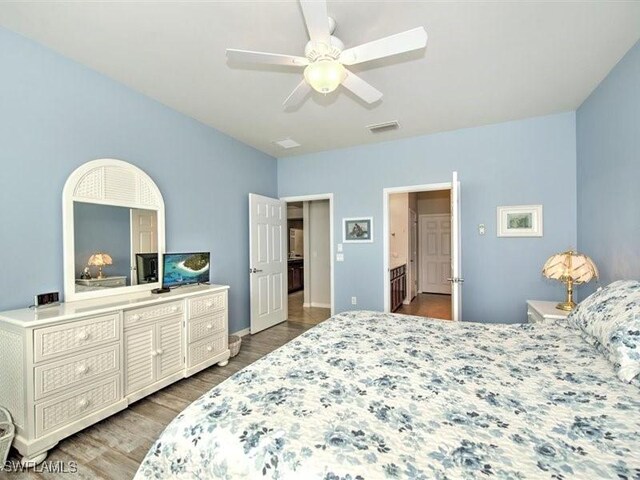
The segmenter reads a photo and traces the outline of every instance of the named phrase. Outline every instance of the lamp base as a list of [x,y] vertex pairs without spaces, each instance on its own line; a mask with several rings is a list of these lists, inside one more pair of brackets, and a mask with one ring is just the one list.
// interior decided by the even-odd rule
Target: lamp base
[[571,311],[575,308],[577,304],[575,302],[571,301],[566,302],[557,303],[556,308],[557,309],[565,311]]

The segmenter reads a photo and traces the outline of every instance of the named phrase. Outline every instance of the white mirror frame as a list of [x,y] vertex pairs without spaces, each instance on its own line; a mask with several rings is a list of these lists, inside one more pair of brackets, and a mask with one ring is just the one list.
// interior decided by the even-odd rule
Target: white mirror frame
[[[62,200],[63,214],[63,248],[65,301],[67,302],[147,291],[161,286],[161,282],[152,283],[84,292],[76,292],[74,222],[74,202],[80,202],[139,209],[153,210],[157,212],[158,255],[165,253],[165,208],[161,192],[153,181],[144,171],[125,161],[114,159],[99,159],[85,163],[74,171],[67,180],[64,187]],[[162,262],[158,262],[158,279],[162,278]]]

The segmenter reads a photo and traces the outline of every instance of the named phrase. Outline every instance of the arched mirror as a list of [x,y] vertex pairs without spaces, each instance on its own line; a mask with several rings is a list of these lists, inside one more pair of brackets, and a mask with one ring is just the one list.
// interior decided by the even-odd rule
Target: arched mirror
[[165,250],[165,223],[163,198],[157,186],[147,174],[136,166],[120,160],[110,159],[101,159],[88,162],[81,166],[70,175],[63,189],[63,230],[65,301],[73,301],[150,290],[161,286],[162,272],[161,258]]

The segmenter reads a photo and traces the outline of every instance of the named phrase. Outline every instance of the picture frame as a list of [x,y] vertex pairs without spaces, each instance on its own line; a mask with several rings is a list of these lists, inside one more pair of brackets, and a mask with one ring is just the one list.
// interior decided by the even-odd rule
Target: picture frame
[[497,207],[497,237],[543,237],[543,205],[520,205],[518,206],[501,206]]
[[351,218],[343,218],[343,243],[373,243],[373,217],[353,217]]

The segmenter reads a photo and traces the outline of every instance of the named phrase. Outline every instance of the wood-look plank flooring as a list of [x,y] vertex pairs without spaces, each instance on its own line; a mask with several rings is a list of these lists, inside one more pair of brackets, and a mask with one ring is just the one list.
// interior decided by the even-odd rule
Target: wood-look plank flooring
[[444,294],[437,294],[419,293],[409,305],[403,305],[394,313],[413,315],[434,318],[452,320],[451,303],[451,296]]
[[[255,335],[243,337],[240,353],[224,367],[214,366],[171,385],[133,404],[126,409],[62,441],[50,451],[46,461],[64,462],[68,467],[71,461],[77,464],[77,474],[28,471],[17,473],[0,472],[0,478],[21,480],[64,479],[87,479],[130,480],[135,474],[146,453],[167,425],[185,408],[202,395],[238,371],[308,330],[314,324],[287,321]],[[17,452],[11,451],[10,461],[19,462]],[[36,469],[43,469],[42,464]]]
[[303,307],[304,298],[303,291],[300,291],[289,294],[288,299],[288,304],[289,320],[301,323],[315,325],[327,319],[331,316],[331,311],[329,308],[307,307]]

